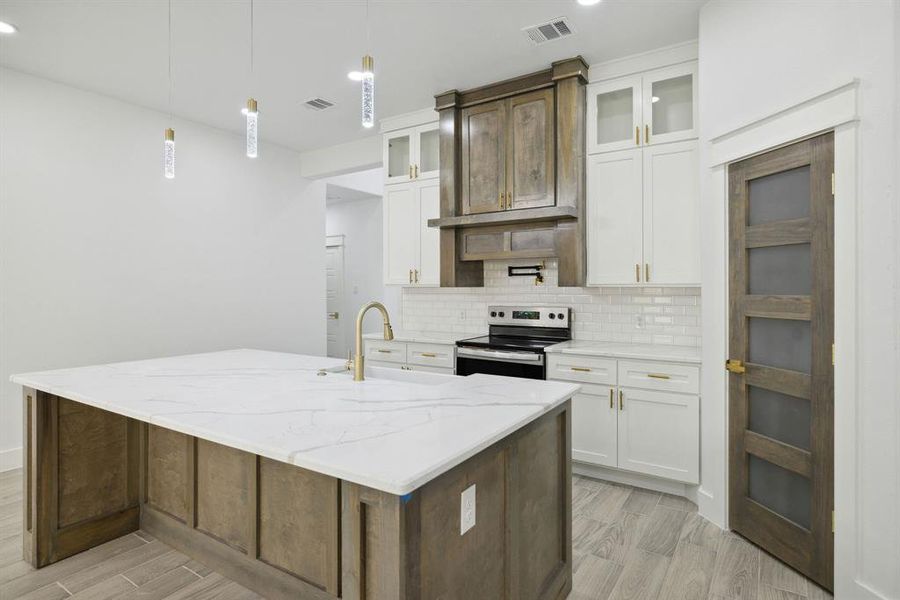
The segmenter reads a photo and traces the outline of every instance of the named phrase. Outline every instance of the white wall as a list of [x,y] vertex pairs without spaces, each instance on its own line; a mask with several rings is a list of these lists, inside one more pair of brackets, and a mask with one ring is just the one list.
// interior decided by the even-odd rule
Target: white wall
[[[344,295],[341,310],[343,325],[344,348],[352,349],[355,330],[355,319],[360,306],[371,300],[377,300],[383,303],[388,310],[395,328],[399,330],[401,322],[400,303],[400,287],[383,285],[382,238],[382,199],[380,195],[364,199],[328,202],[326,212],[326,230],[328,235],[344,235]],[[364,332],[381,332],[381,317],[373,312],[366,316]],[[382,174],[379,168],[375,172],[380,185]]]
[[177,119],[177,171],[175,180],[165,180],[162,171],[163,131],[169,120],[162,114],[5,69],[0,72],[0,414],[0,452],[7,462],[17,463],[21,436],[21,390],[7,381],[11,373],[240,347],[325,354],[325,322],[308,316],[324,314],[324,184],[300,178],[297,153],[263,143],[256,161],[244,157],[242,137]]
[[[856,197],[858,201],[855,254],[835,257],[855,269],[857,289],[838,292],[855,296],[857,314],[836,314],[836,320],[856,326],[855,347],[837,347],[836,381],[856,374],[856,393],[835,396],[837,414],[853,414],[856,422],[838,422],[836,436],[836,598],[900,598],[900,378],[900,319],[900,252],[898,248],[898,140],[897,39],[900,5],[889,0],[850,2],[795,1],[791,2],[735,2],[715,0],[702,8],[700,24],[700,77],[701,140],[705,147],[716,136],[765,117],[854,78],[859,78]],[[705,411],[703,417],[703,486],[714,498],[713,516],[724,518],[726,470],[724,375],[721,366],[724,355],[724,289],[717,276],[723,250],[721,226],[709,215],[725,215],[722,207],[717,205],[716,183],[710,170],[705,169],[701,187],[704,204],[704,354],[703,390]]]

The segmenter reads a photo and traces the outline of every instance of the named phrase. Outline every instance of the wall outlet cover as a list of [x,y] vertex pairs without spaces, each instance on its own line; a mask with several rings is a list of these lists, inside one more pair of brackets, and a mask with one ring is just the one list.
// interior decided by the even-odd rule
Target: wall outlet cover
[[473,484],[462,492],[461,497],[460,530],[460,535],[464,535],[469,530],[475,526],[476,520],[476,485]]

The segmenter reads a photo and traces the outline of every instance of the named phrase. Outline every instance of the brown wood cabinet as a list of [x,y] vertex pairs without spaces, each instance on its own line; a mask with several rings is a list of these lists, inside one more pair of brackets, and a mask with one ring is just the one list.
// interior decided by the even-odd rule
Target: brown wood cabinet
[[469,107],[462,110],[462,187],[461,191],[463,214],[474,214],[515,209],[551,206],[555,205],[554,116],[554,88],[547,88]]

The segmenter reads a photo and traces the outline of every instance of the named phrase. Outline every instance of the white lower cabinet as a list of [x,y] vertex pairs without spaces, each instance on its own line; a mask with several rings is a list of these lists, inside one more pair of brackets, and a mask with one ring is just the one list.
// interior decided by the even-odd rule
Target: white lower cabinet
[[693,365],[591,357],[568,354],[549,354],[548,359],[548,378],[582,383],[582,390],[573,398],[572,419],[572,458],[576,461],[635,472],[695,484],[699,482],[699,396],[693,384],[699,380],[699,368]]
[[573,460],[611,467],[617,467],[617,412],[614,388],[609,386],[584,384],[580,392],[573,397],[572,440]]
[[376,340],[364,340],[364,353],[366,364],[372,366],[451,375],[455,374],[455,345]]

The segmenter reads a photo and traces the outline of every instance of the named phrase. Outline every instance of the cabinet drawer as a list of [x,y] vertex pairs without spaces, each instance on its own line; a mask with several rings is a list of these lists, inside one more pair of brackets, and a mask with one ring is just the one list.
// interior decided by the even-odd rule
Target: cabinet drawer
[[429,366],[414,365],[407,366],[407,370],[413,371],[431,373],[445,375],[455,375],[454,368],[435,367]]
[[548,354],[547,379],[555,379],[587,383],[611,385],[616,385],[616,360],[612,359],[565,354]]
[[403,342],[397,342],[373,340],[365,340],[365,355],[366,361],[384,362],[393,363],[406,363],[407,345]]
[[410,343],[407,346],[407,358],[406,362],[412,365],[416,365],[430,367],[437,367],[453,369],[455,366],[455,346],[442,345],[436,344]]
[[620,387],[627,387],[695,394],[699,394],[699,367],[689,365],[643,361],[637,361],[619,360],[618,365],[618,383]]

